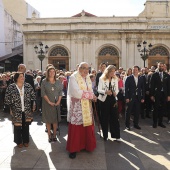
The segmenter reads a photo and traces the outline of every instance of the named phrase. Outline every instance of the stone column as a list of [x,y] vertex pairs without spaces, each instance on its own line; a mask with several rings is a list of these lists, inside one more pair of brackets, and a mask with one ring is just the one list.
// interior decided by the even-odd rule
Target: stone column
[[127,60],[128,62],[127,57],[127,45],[126,41],[125,34],[122,34],[121,41],[121,50],[119,62],[119,66],[123,67],[125,70],[127,66]]

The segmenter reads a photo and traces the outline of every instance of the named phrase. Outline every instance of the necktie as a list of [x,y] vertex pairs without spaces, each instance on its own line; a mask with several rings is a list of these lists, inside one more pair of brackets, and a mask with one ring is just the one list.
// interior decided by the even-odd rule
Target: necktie
[[161,71],[160,74],[161,81],[163,81],[163,73]]
[[147,85],[148,83],[148,76],[149,75],[145,74],[146,82]]

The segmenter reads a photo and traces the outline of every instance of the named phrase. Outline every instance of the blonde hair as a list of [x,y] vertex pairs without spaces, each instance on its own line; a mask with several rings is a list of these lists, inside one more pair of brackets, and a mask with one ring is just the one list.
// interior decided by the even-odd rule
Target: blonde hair
[[[104,81],[108,79],[109,77],[109,73],[113,71],[111,70],[116,70],[116,67],[113,65],[108,65],[106,69],[104,71],[101,77],[101,79],[105,80]],[[113,75],[115,76],[111,78],[113,78],[117,79],[116,75]]]

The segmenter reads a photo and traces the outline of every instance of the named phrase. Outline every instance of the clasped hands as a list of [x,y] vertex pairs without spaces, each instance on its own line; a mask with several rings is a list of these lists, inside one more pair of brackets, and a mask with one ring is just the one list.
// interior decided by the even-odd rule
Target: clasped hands
[[[129,103],[130,101],[130,99],[126,99],[126,103]],[[145,102],[144,99],[141,99],[141,103],[144,103]]]
[[105,93],[110,96],[113,94],[115,97],[116,95],[116,93],[111,91],[112,90],[107,90]]
[[58,102],[55,103],[50,101],[47,103],[52,106],[57,106],[61,104]]
[[[156,97],[152,96],[150,97],[151,101],[155,102],[155,98]],[[167,99],[168,103],[170,100],[170,96],[168,96]]]

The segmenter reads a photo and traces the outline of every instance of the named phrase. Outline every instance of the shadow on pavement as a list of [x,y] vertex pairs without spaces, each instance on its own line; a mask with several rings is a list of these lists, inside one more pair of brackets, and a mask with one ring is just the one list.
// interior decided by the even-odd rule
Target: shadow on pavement
[[11,170],[15,170],[20,169],[18,170],[25,169],[23,170],[37,168],[39,169],[39,167],[41,164],[42,163],[38,161],[43,158],[43,166],[44,164],[46,165],[45,169],[48,170],[50,170],[47,157],[43,149],[38,149],[32,138],[30,136],[30,143],[29,147],[18,148],[16,145],[13,150],[13,156],[11,158]]

